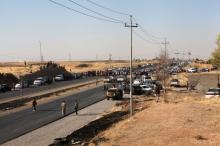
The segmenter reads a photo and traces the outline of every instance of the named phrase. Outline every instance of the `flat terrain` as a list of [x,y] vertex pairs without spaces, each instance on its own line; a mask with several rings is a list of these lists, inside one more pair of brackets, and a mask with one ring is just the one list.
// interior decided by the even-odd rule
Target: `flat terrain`
[[[57,61],[53,62],[56,63],[60,65],[61,66],[65,66],[65,68],[67,71],[74,72],[81,72],[95,70],[104,70],[111,67],[128,67],[129,65],[129,61],[126,61],[121,60],[117,61]],[[43,64],[39,62],[27,62],[26,64],[26,68],[24,62],[6,62],[4,63],[0,63],[0,73],[11,73],[17,76],[23,75],[29,73],[30,73],[30,71],[34,72],[38,70],[39,70],[40,66],[44,65]],[[136,66],[139,64],[145,63],[147,62],[134,62],[133,65]]]
[[125,146],[129,145],[132,146],[189,146],[215,146],[220,145],[220,99],[204,99],[202,95],[197,93],[182,93],[170,92],[167,94],[168,102],[164,103],[162,98],[162,101],[158,103],[152,102],[150,105],[146,103],[142,103],[141,106],[146,108],[140,112],[138,112],[132,117],[124,120],[114,125],[107,130],[101,133],[92,140],[91,139],[90,145],[111,146],[118,146],[116,145]]

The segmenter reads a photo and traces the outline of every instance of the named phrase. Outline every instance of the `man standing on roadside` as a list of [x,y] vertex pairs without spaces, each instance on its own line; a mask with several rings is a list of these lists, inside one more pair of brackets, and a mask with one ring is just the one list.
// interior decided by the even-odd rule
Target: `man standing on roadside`
[[75,100],[74,107],[76,115],[78,115],[78,102],[79,101]]
[[37,111],[36,110],[37,103],[36,98],[34,98],[32,103],[33,111]]
[[66,112],[66,103],[64,99],[61,104],[62,116],[65,116]]
[[160,94],[160,89],[157,85],[155,91],[156,89],[156,102],[159,102]]

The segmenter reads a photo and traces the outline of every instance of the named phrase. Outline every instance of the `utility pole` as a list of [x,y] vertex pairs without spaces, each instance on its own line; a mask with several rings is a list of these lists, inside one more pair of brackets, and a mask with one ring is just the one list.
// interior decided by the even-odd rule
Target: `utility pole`
[[130,25],[127,25],[125,22],[125,27],[129,27],[131,32],[131,41],[130,56],[130,114],[132,117],[133,113],[133,105],[132,90],[132,62],[133,56],[132,58],[133,53],[132,48],[133,47],[132,44],[133,46],[132,42],[133,38],[132,37],[133,33],[132,32],[134,27],[138,27],[138,24],[133,25],[132,19],[132,15],[130,15]]
[[164,91],[164,100],[167,100],[165,99],[166,87],[166,79],[165,75],[167,64],[167,46],[169,43],[165,37],[164,42],[161,43],[164,44],[164,49],[165,49],[164,54],[164,58],[163,62],[164,60],[163,73],[163,77]]
[[42,46],[41,41],[39,41],[40,51],[40,59],[41,63],[43,63],[43,59],[42,50]]
[[188,52],[188,61],[192,60],[191,59],[191,52]]
[[165,45],[165,53],[164,51],[165,55],[164,53],[166,59],[167,55],[167,46],[169,43],[165,37],[164,42],[161,43]]
[[112,60],[112,54],[109,54],[109,65],[110,67],[108,68],[112,68],[111,64]]
[[68,55],[68,61],[71,61],[71,52],[69,52]]

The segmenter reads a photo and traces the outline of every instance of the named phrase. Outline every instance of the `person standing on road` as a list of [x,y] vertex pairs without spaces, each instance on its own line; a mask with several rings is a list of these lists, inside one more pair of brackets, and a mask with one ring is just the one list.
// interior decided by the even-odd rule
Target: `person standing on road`
[[76,115],[78,115],[78,102],[79,101],[75,100],[74,107]]
[[65,116],[66,112],[66,103],[64,99],[61,104],[62,117],[63,116]]
[[36,98],[34,98],[32,103],[33,111],[37,111],[36,110],[37,103]]

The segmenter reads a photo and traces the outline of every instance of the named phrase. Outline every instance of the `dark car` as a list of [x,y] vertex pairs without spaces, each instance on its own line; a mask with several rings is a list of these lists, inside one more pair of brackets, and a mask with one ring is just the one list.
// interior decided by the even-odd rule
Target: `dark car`
[[133,95],[141,95],[145,93],[140,85],[134,85],[132,86],[133,90]]
[[11,89],[8,85],[4,84],[1,84],[0,87],[0,92],[4,92],[11,91]]
[[111,99],[110,98],[118,100],[116,99],[122,99],[123,97],[123,91],[120,89],[115,88],[111,88],[107,90],[106,95],[107,100]]

